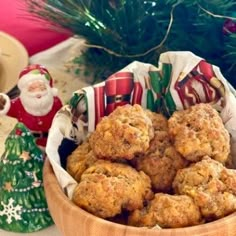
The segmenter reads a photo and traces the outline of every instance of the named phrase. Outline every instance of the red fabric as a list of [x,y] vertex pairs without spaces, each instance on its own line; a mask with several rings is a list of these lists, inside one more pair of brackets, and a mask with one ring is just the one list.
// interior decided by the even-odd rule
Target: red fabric
[[50,26],[50,24],[45,21],[39,20],[34,17],[34,20],[31,14],[26,11],[27,7],[24,0],[0,0],[0,30],[13,36],[17,39],[24,45],[28,52],[29,56],[49,48],[68,38],[68,37],[72,35],[68,32],[58,32]]
[[[43,116],[34,116],[28,113],[24,108],[21,102],[19,97],[15,98],[15,99],[11,100],[11,104],[10,109],[7,114],[9,116],[14,117],[20,122],[24,123],[25,125],[30,131],[35,132],[48,132],[51,126],[52,122],[53,119],[58,110],[62,107],[62,103],[58,97],[54,97],[54,101],[53,106],[50,112],[47,114]],[[36,141],[37,144],[41,146],[46,146],[46,144],[47,138],[38,138]]]
[[98,86],[94,87],[94,96],[95,112],[95,124],[98,124],[100,122],[102,118],[105,114],[105,110],[104,95],[104,86],[102,86],[96,87]]
[[116,73],[112,75],[106,80],[105,85],[105,92],[107,100],[107,104],[105,114],[108,115],[113,111],[116,107],[125,105],[126,104],[130,104],[130,97],[134,87],[134,84],[133,73],[129,72],[116,72]]

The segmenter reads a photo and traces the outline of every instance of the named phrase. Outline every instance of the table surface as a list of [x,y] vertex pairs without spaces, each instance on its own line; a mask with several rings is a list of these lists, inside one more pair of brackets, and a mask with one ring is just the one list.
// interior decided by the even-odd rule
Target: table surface
[[47,228],[37,232],[33,233],[23,233],[25,234],[18,233],[8,232],[0,229],[0,235],[3,236],[22,236],[20,235],[29,236],[62,236],[62,235],[56,227],[54,224],[53,226],[51,226]]

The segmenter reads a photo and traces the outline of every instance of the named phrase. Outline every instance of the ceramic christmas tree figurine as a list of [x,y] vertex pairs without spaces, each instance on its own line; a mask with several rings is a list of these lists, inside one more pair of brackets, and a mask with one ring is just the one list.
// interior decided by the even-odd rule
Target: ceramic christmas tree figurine
[[52,120],[57,111],[63,106],[60,100],[56,95],[57,89],[53,87],[52,78],[47,69],[41,65],[34,64],[36,65],[29,65],[20,73],[18,82],[17,84],[20,91],[20,96],[12,100],[5,94],[0,94],[0,115],[5,115],[5,114],[18,119],[18,121],[24,123],[26,126],[32,133],[36,139],[37,144],[44,147],[46,144],[47,137],[49,128],[51,127]]
[[21,123],[17,123],[15,127],[8,137],[5,143],[5,151],[0,161],[0,228],[8,231],[21,232],[32,232],[40,230],[53,224],[53,222],[48,210],[43,187],[42,176],[42,170],[44,161],[42,152],[36,144],[34,138],[29,130]]

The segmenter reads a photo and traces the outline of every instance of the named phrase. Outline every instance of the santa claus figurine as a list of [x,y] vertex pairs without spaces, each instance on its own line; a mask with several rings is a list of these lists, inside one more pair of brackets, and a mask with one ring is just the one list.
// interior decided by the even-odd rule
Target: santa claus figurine
[[60,99],[56,96],[57,92],[57,88],[53,88],[53,83],[52,78],[47,69],[41,65],[36,64],[27,66],[20,74],[19,79],[17,85],[20,91],[19,96],[11,100],[6,94],[0,93],[0,115],[7,115],[16,118],[20,122],[24,123],[27,128],[32,132],[36,139],[36,143],[40,146],[45,147],[48,135],[48,131],[51,126],[52,121],[57,111],[62,107],[62,103]]

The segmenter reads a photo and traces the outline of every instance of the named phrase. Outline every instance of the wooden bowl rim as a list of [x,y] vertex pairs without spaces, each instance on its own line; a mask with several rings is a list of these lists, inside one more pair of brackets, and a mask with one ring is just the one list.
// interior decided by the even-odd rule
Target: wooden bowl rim
[[104,219],[95,216],[89,213],[77,206],[71,201],[67,197],[64,193],[59,184],[54,173],[51,165],[48,159],[46,159],[43,171],[44,180],[46,188],[45,187],[46,196],[48,192],[53,193],[53,197],[55,195],[59,202],[64,202],[62,203],[71,209],[73,213],[83,215],[92,221],[96,221],[96,223],[101,224],[101,228],[113,224],[117,228],[127,231],[127,228],[133,231],[133,233],[142,231],[146,233],[147,229],[149,233],[159,232],[159,230],[164,234],[166,233],[175,232],[175,234],[180,233],[184,230],[188,232],[190,236],[192,231],[192,233],[199,231],[204,232],[214,231],[217,232],[221,227],[225,227],[227,222],[229,224],[236,221],[236,212],[233,213],[221,219],[211,222],[200,225],[193,226],[181,228],[170,229],[151,229],[143,227],[137,227],[124,225],[108,221]]

